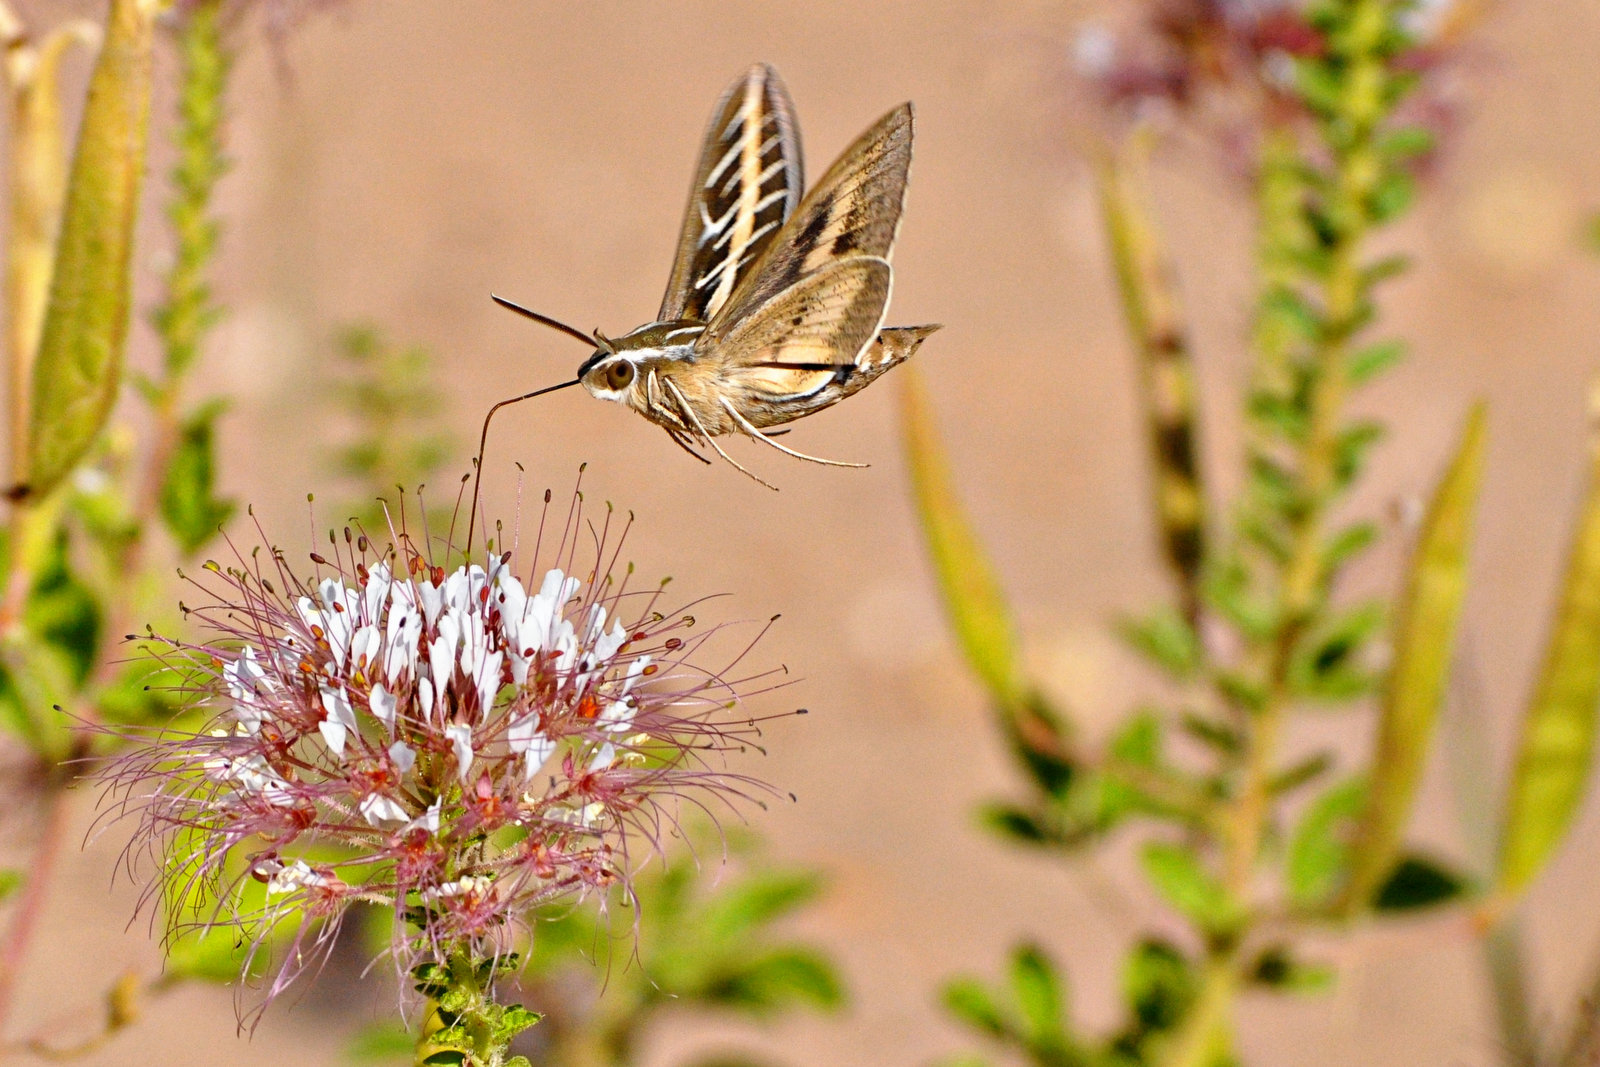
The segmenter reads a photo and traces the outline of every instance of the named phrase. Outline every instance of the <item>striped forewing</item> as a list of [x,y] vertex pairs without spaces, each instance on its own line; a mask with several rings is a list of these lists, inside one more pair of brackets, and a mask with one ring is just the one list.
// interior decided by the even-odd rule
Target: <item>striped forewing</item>
[[760,63],[752,67],[726,90],[712,114],[691,188],[671,277],[658,316],[658,321],[692,320],[705,322],[717,314],[799,203],[804,180],[800,141],[792,103],[774,69]]
[[809,274],[840,258],[869,257],[887,260],[891,254],[905,196],[912,150],[913,112],[909,102],[888,113],[853,143],[809,192],[776,235],[759,261],[748,271],[732,295],[711,320],[696,347],[704,353],[738,328],[740,321]]
[[772,397],[801,392],[833,376],[833,371],[817,370],[853,364],[878,333],[888,302],[893,273],[887,261],[877,257],[857,257],[835,260],[810,273],[741,320],[715,352],[729,383],[739,388]]

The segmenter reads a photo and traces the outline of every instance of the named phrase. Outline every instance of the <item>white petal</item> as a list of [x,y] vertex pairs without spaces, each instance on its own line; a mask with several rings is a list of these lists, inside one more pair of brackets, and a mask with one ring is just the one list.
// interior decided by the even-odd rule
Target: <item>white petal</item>
[[318,727],[320,733],[328,747],[336,756],[342,756],[346,738],[346,727],[335,719],[326,719]]
[[440,815],[442,798],[436,797],[428,809],[421,815],[413,819],[402,828],[399,833],[404,834],[413,829],[421,828],[431,835],[437,835],[440,825]]
[[450,724],[445,727],[445,734],[453,746],[455,758],[458,765],[457,771],[458,781],[465,783],[473,761],[474,755],[472,744],[472,726],[465,724]]
[[504,657],[502,652],[496,651],[484,656],[474,677],[480,712],[486,716],[492,708],[494,699],[500,688],[501,667]]
[[625,696],[631,691],[637,681],[651,662],[651,657],[647,655],[641,655],[630,662],[620,687],[620,693]]
[[443,605],[443,592],[430,582],[425,581],[417,585],[417,592],[420,599],[425,617],[429,626],[433,625],[439,615]]
[[396,771],[402,775],[409,773],[415,764],[416,760],[416,753],[411,747],[400,741],[395,741],[387,751],[390,761]]
[[397,709],[397,698],[380,683],[374,683],[369,695],[369,708],[374,717],[380,720],[392,734],[394,729]]
[[417,684],[419,707],[423,714],[430,715],[435,711],[435,689],[430,679],[422,677]]
[[606,664],[627,641],[628,635],[619,620],[609,634],[602,635],[595,641],[593,653],[596,667]]
[[397,802],[390,797],[379,794],[372,794],[361,800],[358,811],[372,827],[381,828],[386,824],[401,823],[408,821],[408,812]]
[[448,608],[437,621],[437,635],[429,647],[429,663],[437,688],[442,689],[447,688],[456,668],[456,653],[461,633],[461,618],[455,608]]
[[367,625],[375,625],[379,622],[384,605],[388,598],[392,579],[390,569],[386,563],[380,562],[369,569],[367,582],[362,592],[363,620]]
[[378,628],[373,625],[363,626],[355,632],[351,642],[351,664],[357,668],[376,663],[381,640]]
[[415,674],[419,641],[422,629],[422,618],[412,607],[396,603],[391,609],[387,622],[387,643],[384,672],[390,683],[398,683],[404,676]]
[[256,657],[255,649],[247,646],[241,654],[223,667],[223,676],[230,695],[236,700],[243,700],[260,692],[264,689],[265,672]]
[[336,756],[342,756],[347,733],[358,728],[348,696],[344,691],[323,688],[320,694],[326,717],[319,726],[319,730],[328,746]]

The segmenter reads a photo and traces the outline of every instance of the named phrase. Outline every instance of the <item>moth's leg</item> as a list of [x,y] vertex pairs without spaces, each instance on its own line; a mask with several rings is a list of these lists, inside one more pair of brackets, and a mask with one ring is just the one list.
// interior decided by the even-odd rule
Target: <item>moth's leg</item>
[[784,446],[765,435],[745,418],[726,398],[722,397],[719,402],[748,435],[794,458],[830,466],[854,468],[864,468],[870,464],[829,460],[804,454]]
[[712,461],[694,450],[687,442],[679,432],[664,427],[669,436],[679,447],[698,460],[705,464],[710,465]]
[[725,452],[711,435],[707,433],[677,385],[668,378],[663,383],[664,388],[674,396],[681,414],[692,423],[702,440],[713,448],[726,462],[758,483],[777,492],[777,487],[761,478],[741,465]]

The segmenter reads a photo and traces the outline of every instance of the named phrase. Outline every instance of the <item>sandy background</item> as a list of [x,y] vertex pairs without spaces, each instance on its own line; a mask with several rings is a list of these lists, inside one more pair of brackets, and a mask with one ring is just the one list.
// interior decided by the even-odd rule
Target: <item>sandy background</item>
[[[438,352],[454,430],[463,445],[488,402],[567,375],[584,353],[492,306],[490,290],[615,334],[646,320],[658,305],[698,136],[713,98],[751,60],[774,62],[796,98],[812,177],[863,127],[903,98],[918,104],[916,166],[897,258],[893,320],[948,324],[919,356],[953,449],[956,472],[1018,608],[1040,675],[1096,731],[1139,696],[1143,682],[1103,627],[1116,611],[1141,607],[1162,591],[1146,514],[1134,385],[1085,169],[1069,147],[1052,78],[1085,5],[922,0],[758,4],[365,0],[313,20],[287,44],[288,83],[255,38],[239,73],[220,295],[234,309],[205,371],[241,397],[224,430],[226,480],[290,544],[304,526],[304,493],[330,483],[314,461],[329,337],[339,324],[367,318]],[[564,491],[585,459],[589,492],[640,514],[631,553],[646,574],[671,573],[685,591],[729,591],[740,615],[786,614],[766,648],[803,678],[772,706],[807,705],[815,713],[772,730],[771,757],[751,766],[801,801],[759,818],[779,858],[827,868],[835,889],[797,928],[835,950],[855,993],[842,1019],[798,1019],[767,1035],[721,1024],[673,1023],[651,1047],[652,1065],[734,1038],[798,1064],[917,1065],[972,1046],[933,1006],[938,982],[958,970],[996,971],[1010,942],[1031,935],[1069,962],[1080,1017],[1107,1023],[1121,947],[1157,910],[1117,861],[1075,870],[1007,849],[972,829],[974,804],[1007,788],[1008,770],[979,698],[945,638],[910,513],[893,431],[893,380],[809,422],[790,439],[805,451],[874,463],[868,471],[824,470],[740,449],[784,490],[774,495],[725,468],[696,465],[641,420],[573,392],[508,412],[490,462],[522,461],[533,487]],[[1575,234],[1599,195],[1600,8],[1584,0],[1502,3],[1469,57],[1464,120],[1423,205],[1392,240],[1417,255],[1417,269],[1386,292],[1390,327],[1415,341],[1415,356],[1359,403],[1397,421],[1354,510],[1373,513],[1428,486],[1467,403],[1481,395],[1492,403],[1492,446],[1469,604],[1469,662],[1482,683],[1472,706],[1499,768],[1528,682],[1582,470],[1584,394],[1600,362],[1600,264],[1579,251]],[[1247,1001],[1239,1041],[1251,1064],[1492,1064],[1494,1037],[1479,959],[1463,929],[1439,922],[1374,930],[1334,951],[1346,966],[1338,993],[1320,1001]],[[1167,154],[1157,184],[1199,336],[1210,460],[1226,482],[1237,446],[1233,415],[1249,302],[1247,218],[1237,183],[1203,151]],[[272,1014],[252,1042],[237,1041],[226,993],[188,989],[153,1007],[148,1025],[90,1061],[98,1064],[333,1063],[348,1032],[384,1011],[325,983],[314,997]],[[75,858],[20,1008],[33,1024],[79,1026],[107,967],[155,964],[142,927],[124,933],[129,893],[104,891],[110,840]],[[1600,815],[1592,806],[1528,906],[1541,1006],[1564,1009],[1599,940]],[[1470,855],[1441,766],[1428,783],[1418,835],[1448,855]],[[1362,742],[1361,716],[1314,724],[1300,741]],[[1397,556],[1392,541],[1358,569],[1356,587],[1384,589]],[[36,19],[97,4],[22,4]],[[492,486],[491,509],[510,510],[511,478]],[[135,358],[149,358],[153,337],[138,325]]]

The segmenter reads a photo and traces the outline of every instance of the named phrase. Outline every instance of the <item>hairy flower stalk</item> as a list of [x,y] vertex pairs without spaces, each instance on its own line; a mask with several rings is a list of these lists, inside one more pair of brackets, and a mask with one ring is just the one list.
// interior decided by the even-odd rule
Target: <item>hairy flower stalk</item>
[[382,552],[348,530],[332,561],[315,554],[316,578],[297,578],[280,551],[243,557],[235,567],[206,564],[208,604],[187,610],[211,631],[203,644],[156,638],[168,659],[189,664],[199,705],[215,717],[197,733],[163,735],[124,759],[112,772],[113,791],[139,802],[141,840],[161,856],[160,886],[168,901],[173,935],[192,927],[236,926],[250,946],[247,973],[281,927],[295,927],[266,1000],[325,955],[348,907],[358,902],[386,905],[396,914],[391,952],[435,1007],[428,1047],[462,1052],[461,1063],[501,1063],[507,1040],[537,1017],[493,1004],[490,992],[536,908],[558,898],[583,896],[623,882],[675,827],[680,807],[734,800],[764,787],[720,768],[719,754],[745,747],[757,724],[730,717],[745,682],[691,662],[718,628],[695,629],[693,616],[659,612],[663,588],[634,593],[608,574],[618,555],[600,530],[593,539],[593,569],[586,579],[573,575],[576,506],[555,567],[519,574],[510,551],[449,571],[402,530]]

